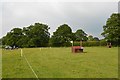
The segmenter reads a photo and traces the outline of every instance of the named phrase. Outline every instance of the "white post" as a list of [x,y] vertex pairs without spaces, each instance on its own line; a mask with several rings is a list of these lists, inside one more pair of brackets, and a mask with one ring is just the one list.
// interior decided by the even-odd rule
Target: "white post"
[[73,41],[71,41],[72,45],[73,48]]
[[23,53],[23,52],[21,48],[21,58]]
[[41,52],[41,48],[39,48],[40,50]]

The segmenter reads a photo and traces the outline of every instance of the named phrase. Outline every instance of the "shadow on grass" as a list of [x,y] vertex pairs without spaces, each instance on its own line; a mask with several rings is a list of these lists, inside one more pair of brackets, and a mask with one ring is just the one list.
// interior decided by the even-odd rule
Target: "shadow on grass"
[[84,54],[89,52],[77,52],[75,53],[71,52],[74,54]]

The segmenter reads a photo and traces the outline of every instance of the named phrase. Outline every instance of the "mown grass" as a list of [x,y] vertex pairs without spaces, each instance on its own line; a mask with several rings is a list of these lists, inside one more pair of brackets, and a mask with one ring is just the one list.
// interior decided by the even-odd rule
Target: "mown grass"
[[[85,53],[71,53],[71,48],[41,48],[43,49],[37,48],[24,48],[23,51],[23,55],[26,56],[27,59],[35,72],[38,76],[40,78],[117,78],[118,76],[118,48],[116,47],[111,48],[101,47],[85,47],[84,52]],[[20,49],[16,50],[3,50],[2,53],[2,77],[5,78],[35,78],[35,76],[29,67],[26,61],[25,62],[25,58],[20,56]]]

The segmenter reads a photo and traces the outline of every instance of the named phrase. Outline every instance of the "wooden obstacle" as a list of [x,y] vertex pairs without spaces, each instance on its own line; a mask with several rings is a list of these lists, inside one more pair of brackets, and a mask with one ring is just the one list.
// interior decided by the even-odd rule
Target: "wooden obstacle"
[[83,38],[80,42],[80,46],[73,46],[73,41],[71,41],[72,45],[72,53],[82,53],[83,51],[83,47],[82,46]]
[[72,46],[72,52],[74,53],[78,53],[83,52],[83,47],[79,46]]

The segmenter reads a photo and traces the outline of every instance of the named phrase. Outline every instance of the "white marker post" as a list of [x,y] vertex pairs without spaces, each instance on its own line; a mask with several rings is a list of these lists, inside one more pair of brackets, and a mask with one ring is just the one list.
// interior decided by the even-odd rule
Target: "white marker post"
[[72,48],[73,46],[73,41],[69,41],[72,43]]
[[39,48],[40,50],[41,52],[41,48]]
[[23,55],[22,56],[23,53],[22,48],[21,50],[21,58]]
[[72,42],[72,53],[73,51],[73,41],[70,41],[71,44]]

